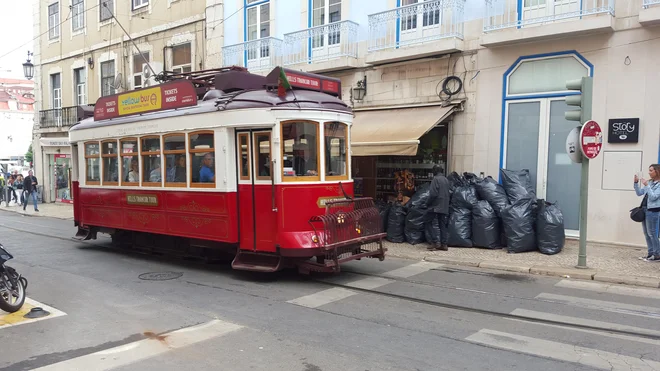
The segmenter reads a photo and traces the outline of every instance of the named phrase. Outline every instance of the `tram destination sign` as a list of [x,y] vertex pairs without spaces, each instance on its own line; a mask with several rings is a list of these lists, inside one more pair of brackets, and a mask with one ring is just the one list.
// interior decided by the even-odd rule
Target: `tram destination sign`
[[94,117],[95,120],[102,120],[145,113],[150,112],[188,107],[197,105],[197,94],[194,86],[191,81],[180,80],[161,84],[157,86],[135,90],[124,93],[102,97],[98,99],[95,106]]
[[291,87],[300,89],[318,91],[326,93],[341,98],[341,80],[334,78],[317,74],[307,73],[280,67],[277,67],[266,76],[267,84],[271,86],[277,86],[280,75],[280,71],[282,69]]

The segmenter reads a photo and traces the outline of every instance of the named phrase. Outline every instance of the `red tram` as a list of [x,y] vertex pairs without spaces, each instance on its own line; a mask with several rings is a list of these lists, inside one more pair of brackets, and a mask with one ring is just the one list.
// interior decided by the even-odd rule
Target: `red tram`
[[371,198],[353,198],[353,182],[350,176],[350,131],[353,115],[350,108],[341,99],[341,84],[339,79],[277,68],[267,76],[254,75],[242,68],[233,67],[178,75],[161,75],[162,84],[100,98],[95,105],[94,117],[82,121],[69,131],[73,162],[74,219],[79,239],[95,239],[98,232],[110,234],[115,243],[136,248],[170,252],[184,256],[215,258],[223,251],[233,255],[233,269],[273,272],[287,267],[297,267],[301,272],[318,271],[339,272],[341,263],[365,257],[384,259],[382,220]]

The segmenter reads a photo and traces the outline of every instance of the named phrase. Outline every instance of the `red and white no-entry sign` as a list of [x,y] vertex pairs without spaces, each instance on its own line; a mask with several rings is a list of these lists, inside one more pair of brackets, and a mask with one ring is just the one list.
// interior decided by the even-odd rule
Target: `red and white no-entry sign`
[[585,157],[589,159],[593,159],[597,157],[601,151],[602,147],[603,139],[603,133],[601,128],[597,122],[592,120],[588,120],[582,127],[580,133],[580,145],[582,152]]

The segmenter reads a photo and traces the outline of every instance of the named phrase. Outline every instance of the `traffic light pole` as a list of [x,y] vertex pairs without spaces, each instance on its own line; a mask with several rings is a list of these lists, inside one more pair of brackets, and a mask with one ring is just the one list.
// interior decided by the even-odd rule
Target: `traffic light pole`
[[589,164],[589,159],[583,156],[581,166],[581,176],[580,199],[579,237],[579,250],[577,268],[587,268],[587,237],[588,203]]
[[[578,96],[568,96],[565,100],[568,105],[581,107],[580,109],[565,112],[565,117],[567,120],[578,121],[583,125],[592,118],[592,103],[593,81],[592,77],[583,77],[583,79],[567,81],[565,86],[569,90],[577,90],[582,93]],[[588,213],[588,195],[589,173],[589,159],[583,155],[581,165],[580,207],[579,230],[579,248],[577,268],[587,268],[587,235]],[[580,147],[584,144],[580,142]]]

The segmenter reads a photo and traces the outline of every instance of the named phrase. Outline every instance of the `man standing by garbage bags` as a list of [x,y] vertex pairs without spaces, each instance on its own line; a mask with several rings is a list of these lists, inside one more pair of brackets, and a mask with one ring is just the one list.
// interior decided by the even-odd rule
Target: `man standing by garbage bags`
[[448,239],[448,228],[450,193],[450,185],[448,179],[444,176],[442,167],[435,165],[433,168],[434,177],[431,183],[430,190],[430,196],[427,202],[427,206],[430,212],[433,212],[438,220],[440,231],[440,241],[428,241],[432,245],[427,249],[432,250],[438,250],[447,251],[448,249],[447,243]]

